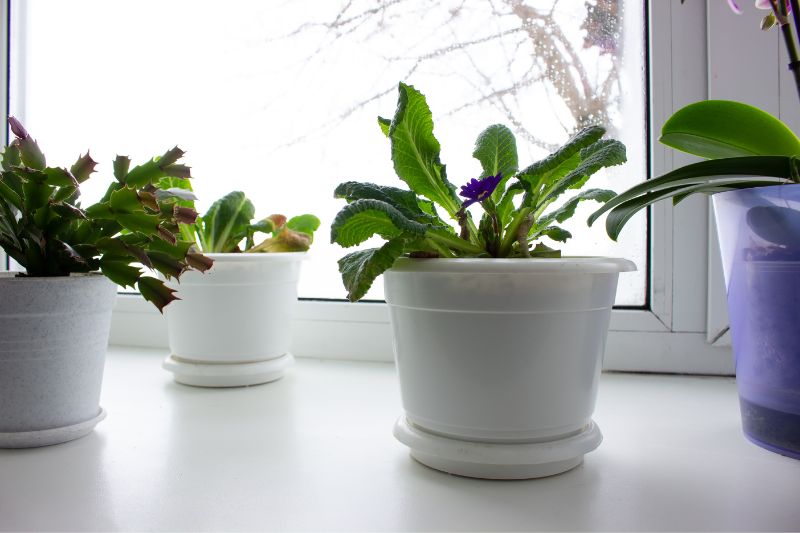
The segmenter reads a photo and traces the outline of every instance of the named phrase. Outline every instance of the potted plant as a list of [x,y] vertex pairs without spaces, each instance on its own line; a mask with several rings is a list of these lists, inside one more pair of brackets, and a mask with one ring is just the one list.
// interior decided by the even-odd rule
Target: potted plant
[[[746,437],[760,447],[800,460],[800,334],[793,320],[800,301],[800,139],[783,123],[766,112],[739,102],[710,100],[695,103],[679,110],[664,123],[660,141],[674,149],[700,156],[707,160],[677,169],[661,177],[646,181],[618,195],[590,216],[590,224],[607,211],[606,228],[611,239],[616,239],[625,224],[634,213],[659,200],[672,198],[674,204],[694,193],[712,194],[727,291],[728,305],[743,428]],[[780,26],[791,60],[790,67],[800,95],[800,63],[789,17],[794,16],[796,33],[800,9],[797,1],[758,0],[757,6],[771,10],[762,23],[762,28]],[[729,0],[731,7],[738,12],[736,3]]]
[[176,299],[174,291],[154,277],[145,275],[136,264],[143,264],[169,278],[178,278],[188,270],[206,270],[211,261],[190,249],[190,243],[177,240],[178,223],[195,221],[194,210],[177,205],[178,197],[186,193],[159,186],[162,180],[173,176],[190,177],[190,168],[178,163],[184,152],[176,147],[146,163],[130,168],[130,159],[119,155],[112,166],[115,179],[99,202],[85,208],[80,205],[80,185],[91,176],[97,163],[86,152],[70,168],[48,167],[43,152],[17,119],[8,118],[15,140],[3,151],[0,178],[0,247],[26,271],[0,273],[0,447],[34,447],[64,442],[86,435],[106,415],[99,404],[105,354],[116,285],[135,287],[160,310]]
[[[424,96],[411,86],[400,83],[398,105],[393,119],[377,119],[383,132],[389,139],[394,170],[410,189],[351,182],[340,184],[334,194],[348,202],[332,223],[331,241],[350,248],[376,235],[387,241],[380,247],[349,253],[338,262],[349,300],[359,300],[377,276],[383,273],[404,413],[395,424],[394,435],[411,449],[411,456],[430,467],[461,475],[489,478],[527,478],[551,475],[576,467],[601,441],[600,431],[591,420],[609,320],[619,272],[635,269],[629,260],[565,256],[540,241],[544,237],[563,242],[571,236],[560,224],[568,219],[582,200],[604,201],[614,196],[612,190],[584,189],[556,208],[553,203],[564,193],[582,188],[591,175],[602,168],[625,162],[625,148],[619,141],[603,139],[603,127],[585,128],[549,157],[519,170],[515,137],[506,126],[492,125],[479,135],[473,155],[483,167],[479,177],[462,186],[459,198],[439,157],[440,146],[433,134],[433,120]],[[484,214],[476,221],[469,207],[483,206]]]
[[[221,387],[255,385],[279,379],[294,360],[290,352],[292,321],[297,299],[297,287],[300,265],[319,225],[317,217],[307,214],[288,219],[283,215],[276,214],[254,221],[255,207],[242,191],[234,191],[215,201],[208,211],[193,224],[182,227],[182,235],[215,261],[213,267],[203,274],[188,274],[180,279],[181,300],[165,311],[168,327],[170,354],[163,364],[179,383],[198,386]],[[190,187],[187,181],[175,180],[174,186]],[[269,237],[256,243],[255,234],[265,234]]]

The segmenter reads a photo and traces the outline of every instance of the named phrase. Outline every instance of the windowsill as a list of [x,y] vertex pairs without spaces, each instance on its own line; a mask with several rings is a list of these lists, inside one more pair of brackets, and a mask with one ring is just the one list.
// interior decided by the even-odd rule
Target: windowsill
[[552,478],[518,482],[481,481],[442,474],[416,463],[391,435],[392,424],[401,411],[395,375],[392,364],[300,359],[283,380],[253,388],[203,389],[178,385],[159,367],[166,350],[114,347],[109,350],[102,402],[109,415],[88,437],[59,446],[26,450],[0,450],[0,529],[5,530],[710,530],[792,530],[800,523],[800,462],[769,453],[747,442],[741,434],[734,379],[622,374],[602,375],[595,418],[606,439],[577,469]]

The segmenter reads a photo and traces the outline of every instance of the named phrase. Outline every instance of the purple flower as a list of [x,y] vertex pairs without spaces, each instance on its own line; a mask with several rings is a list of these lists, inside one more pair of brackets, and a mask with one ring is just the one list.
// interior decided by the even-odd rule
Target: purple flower
[[480,179],[473,178],[465,185],[461,187],[460,195],[467,199],[462,206],[462,210],[471,205],[478,202],[482,202],[490,196],[499,184],[503,175],[499,173],[495,176],[490,176]]
[[[772,4],[770,0],[755,0],[755,6],[757,9],[768,10],[772,10]],[[742,14],[742,11],[737,4],[736,0],[727,0],[728,5],[733,12],[737,14]],[[785,2],[787,13],[791,11],[791,6],[788,1]]]

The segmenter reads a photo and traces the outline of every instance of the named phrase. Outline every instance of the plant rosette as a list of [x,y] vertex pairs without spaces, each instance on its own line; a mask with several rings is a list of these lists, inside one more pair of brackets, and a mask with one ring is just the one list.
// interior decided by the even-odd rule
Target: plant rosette
[[[749,440],[766,449],[800,460],[800,338],[792,318],[800,302],[800,216],[800,140],[790,128],[769,113],[740,102],[709,100],[694,103],[680,109],[665,122],[659,140],[667,146],[705,159],[639,184],[611,199],[590,216],[589,223],[606,213],[606,231],[615,240],[629,219],[638,211],[660,200],[671,199],[675,205],[696,192],[712,195],[727,294],[731,333],[744,434]],[[798,50],[800,7],[797,0],[757,0],[756,7],[770,10],[762,23],[762,30],[778,26],[785,42],[797,91],[800,96],[800,57]],[[731,8],[740,13],[735,1],[729,0]]]
[[[629,260],[602,258],[564,258],[542,239],[563,242],[572,235],[560,225],[572,216],[581,200],[605,201],[615,195],[612,191],[582,188],[597,170],[625,162],[625,148],[617,141],[603,138],[605,131],[598,126],[585,128],[549,157],[519,170],[515,138],[506,126],[492,125],[479,135],[473,155],[483,166],[482,174],[462,187],[459,196],[446,177],[425,96],[401,82],[397,110],[392,120],[378,119],[383,133],[389,138],[395,171],[410,190],[365,183],[345,182],[334,193],[348,202],[333,222],[331,240],[349,248],[377,235],[388,241],[381,247],[349,253],[338,262],[350,300],[361,298],[378,275],[383,274],[404,413],[395,424],[394,434],[419,462],[445,472],[480,478],[515,479],[549,476],[574,468],[602,441],[600,430],[591,419],[612,306],[619,273],[636,269]],[[484,208],[480,219],[473,220],[472,206]],[[555,201],[570,191],[574,196],[560,203]]]
[[[290,350],[300,268],[320,221],[312,215],[302,215],[288,220],[282,215],[273,215],[254,222],[254,206],[242,192],[234,191],[215,202],[205,215],[198,217],[196,224],[183,227],[184,238],[193,240],[214,263],[211,269],[201,274],[184,276],[179,283],[181,299],[166,310],[170,352],[162,367],[173,373],[175,381],[188,385],[211,387],[249,386],[273,381],[282,377],[294,360]],[[256,244],[256,234],[269,236]]]
[[96,164],[88,154],[81,156],[71,168],[47,167],[45,157],[34,139],[15,118],[8,119],[16,139],[3,151],[0,178],[0,247],[26,271],[0,274],[0,439],[0,447],[34,447],[61,443],[87,435],[106,414],[99,404],[106,347],[117,285],[137,287],[144,297],[162,310],[175,299],[174,292],[158,279],[144,274],[137,263],[175,279],[189,270],[209,268],[209,259],[190,251],[190,243],[178,241],[178,222],[194,221],[195,211],[176,205],[181,193],[163,186],[163,180],[176,176],[189,177],[189,168],[177,163],[184,153],[177,148],[132,169],[128,157],[118,156],[114,163],[114,180],[101,200],[85,209],[80,202],[80,184],[90,178]]

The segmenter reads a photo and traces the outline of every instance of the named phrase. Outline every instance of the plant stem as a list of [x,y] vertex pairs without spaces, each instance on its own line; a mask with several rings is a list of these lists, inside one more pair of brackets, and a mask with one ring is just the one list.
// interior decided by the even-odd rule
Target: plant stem
[[[784,39],[790,62],[788,66],[793,75],[798,96],[800,99],[800,58],[798,54],[797,46],[791,30],[787,15],[785,12],[785,5],[782,0],[772,2],[773,11],[779,23]],[[798,22],[798,0],[791,0],[792,11],[796,27]],[[800,39],[800,33],[798,35]]]
[[450,250],[448,247],[441,244],[429,238],[428,243],[433,249],[437,251],[441,257],[448,258],[452,258],[457,257]]
[[440,233],[429,232],[424,236],[434,242],[443,244],[449,248],[458,250],[472,254],[480,254],[484,252],[484,250],[472,243],[460,238],[448,234],[444,232]]
[[507,257],[516,239],[517,241],[517,233],[520,226],[523,221],[527,217],[531,210],[530,208],[524,208],[516,212],[502,239],[498,257]]

